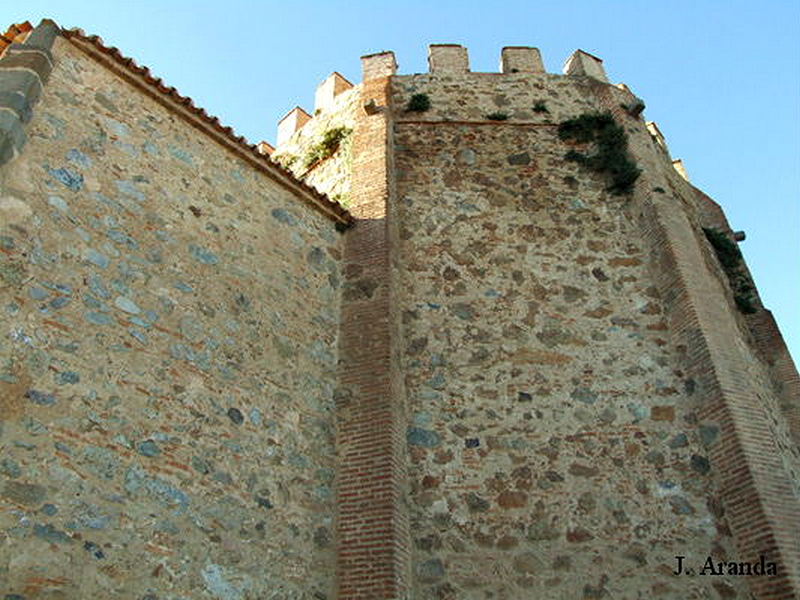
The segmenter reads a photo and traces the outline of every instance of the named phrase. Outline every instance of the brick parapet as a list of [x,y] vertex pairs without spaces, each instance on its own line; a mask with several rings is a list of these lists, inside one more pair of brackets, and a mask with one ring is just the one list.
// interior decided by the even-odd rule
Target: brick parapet
[[[409,552],[408,516],[404,503],[405,483],[403,394],[394,341],[398,318],[393,300],[396,290],[392,282],[390,259],[390,228],[387,222],[391,192],[390,137],[391,133],[390,110],[371,114],[359,110],[353,133],[352,208],[357,223],[346,235],[344,257],[344,288],[342,306],[340,345],[340,387],[337,404],[338,466],[338,577],[339,599],[398,599],[407,597]],[[371,102],[384,107],[390,102],[389,77],[378,77],[366,80],[361,90],[361,105]]]

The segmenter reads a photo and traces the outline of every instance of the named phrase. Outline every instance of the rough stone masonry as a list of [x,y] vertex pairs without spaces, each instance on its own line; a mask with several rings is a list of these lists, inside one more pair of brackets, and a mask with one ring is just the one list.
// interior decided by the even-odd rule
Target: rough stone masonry
[[[734,279],[703,229],[735,239],[720,207],[677,173],[658,127],[642,118],[643,103],[625,86],[608,84],[600,59],[578,50],[560,75],[546,73],[536,48],[505,47],[499,73],[472,73],[466,48],[451,44],[430,46],[430,73],[398,76],[392,52],[363,57],[364,82],[354,86],[336,72],[319,87],[314,115],[296,108],[281,122],[279,146],[257,150],[100,39],[44,21],[37,27],[13,26],[0,56],[0,596],[6,600],[102,598],[165,599],[351,599],[796,598],[800,589],[800,380],[775,324],[753,291],[753,312],[741,312],[740,282],[752,282],[743,262]],[[592,145],[563,139],[558,126],[578,116],[612,114],[640,174],[631,193],[610,193],[608,179],[566,153],[594,151]]]

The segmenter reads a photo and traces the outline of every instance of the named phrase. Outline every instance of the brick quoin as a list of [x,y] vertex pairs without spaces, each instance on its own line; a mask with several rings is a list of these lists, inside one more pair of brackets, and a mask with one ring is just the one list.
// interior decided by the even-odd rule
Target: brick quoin
[[[340,457],[338,495],[338,599],[343,600],[385,600],[408,597],[409,544],[408,519],[402,502],[405,480],[404,451],[405,429],[397,362],[393,345],[395,315],[390,263],[391,232],[388,223],[388,205],[391,194],[391,173],[389,151],[391,123],[386,108],[390,100],[390,79],[366,68],[361,100],[362,106],[371,101],[385,110],[375,114],[359,111],[353,133],[352,213],[356,219],[355,225],[346,235],[344,258],[345,287],[340,343],[340,399],[337,405],[338,448]],[[350,291],[372,287],[372,292],[356,293]],[[359,282],[370,284],[359,287]]]
[[[332,312],[299,312],[290,340],[305,347],[324,339],[331,357],[338,343],[339,361],[335,379],[327,359],[321,366],[317,352],[298,352],[289,358],[279,349],[265,349],[267,359],[242,364],[247,374],[255,378],[274,357],[278,377],[305,373],[324,383],[326,391],[334,386],[336,437],[329,436],[328,405],[319,414],[304,404],[319,389],[302,383],[285,404],[294,414],[276,429],[316,463],[313,469],[328,476],[335,464],[337,502],[308,502],[307,483],[295,470],[274,470],[276,486],[288,490],[288,502],[278,501],[269,514],[306,519],[315,534],[287,538],[263,535],[246,540],[251,551],[242,556],[231,581],[250,581],[260,589],[238,590],[243,594],[264,594],[283,585],[289,597],[324,597],[354,600],[398,600],[446,598],[505,598],[515,600],[543,597],[573,598],[629,595],[621,588],[639,586],[634,595],[663,597],[672,584],[685,586],[669,597],[692,597],[692,585],[662,576],[665,570],[640,554],[635,523],[622,508],[604,516],[595,510],[594,491],[616,487],[606,507],[631,505],[632,494],[650,495],[652,483],[688,483],[693,487],[679,518],[672,519],[665,504],[650,512],[659,499],[637,497],[635,510],[643,519],[657,519],[665,528],[649,539],[649,546],[667,556],[667,548],[699,556],[709,550],[716,557],[757,563],[760,557],[778,564],[778,577],[754,577],[747,581],[754,598],[765,600],[797,598],[800,587],[800,510],[796,474],[800,466],[789,436],[800,441],[800,378],[770,312],[755,297],[756,313],[744,316],[737,311],[728,277],[701,229],[713,226],[731,237],[732,231],[720,207],[676,173],[663,140],[652,145],[639,113],[628,108],[638,102],[627,88],[608,85],[600,60],[583,52],[576,53],[566,81],[545,76],[523,81],[522,72],[539,72],[538,52],[531,48],[511,48],[516,59],[505,65],[509,74],[470,74],[466,49],[455,45],[433,45],[431,65],[434,76],[408,79],[395,75],[394,54],[386,52],[364,57],[364,83],[350,94],[341,82],[323,92],[319,112],[289,124],[294,132],[307,127],[292,143],[312,145],[316,134],[335,124],[353,132],[342,152],[316,163],[303,181],[296,180],[200,109],[115,51],[76,31],[62,32],[56,48],[92,76],[83,81],[77,70],[67,75],[39,46],[57,33],[57,27],[49,21],[23,41],[17,28],[6,35],[9,46],[0,62],[0,79],[16,82],[19,69],[35,71],[42,82],[51,64],[57,65],[49,82],[62,100],[74,86],[77,106],[93,100],[96,84],[107,90],[128,84],[147,101],[135,109],[155,118],[163,108],[169,109],[162,131],[211,157],[206,164],[218,181],[227,176],[213,162],[231,168],[228,152],[259,175],[234,185],[248,211],[262,206],[251,202],[263,187],[279,195],[267,201],[287,202],[286,208],[270,211],[271,216],[255,230],[242,217],[230,218],[259,244],[251,254],[260,262],[249,265],[255,272],[279,263],[285,265],[286,287],[272,287],[259,277],[246,278],[246,268],[223,281],[254,290],[252,296],[269,297],[274,293],[291,298],[295,282],[320,281],[320,286],[304,287],[296,306],[319,304]],[[625,214],[605,215],[575,201],[574,212],[561,228],[562,209],[549,200],[588,184],[586,199],[602,197],[591,178],[578,173],[560,158],[563,148],[555,144],[557,121],[529,115],[531,107],[539,104],[528,83],[542,83],[534,89],[562,93],[563,104],[552,102],[553,117],[562,112],[604,107],[631,133],[629,141],[638,164],[645,167],[632,198],[607,204]],[[166,443],[161,457],[147,456],[142,464],[151,480],[125,470],[125,492],[151,512],[162,499],[152,491],[171,481],[192,481],[193,506],[205,506],[219,498],[240,522],[262,513],[264,498],[250,498],[251,484],[240,488],[236,477],[226,484],[234,498],[248,499],[249,508],[219,496],[216,483],[191,474],[209,468],[196,466],[190,448],[169,448]],[[6,122],[4,158],[14,165],[25,141],[23,127],[32,127],[24,160],[43,157],[60,161],[92,125],[67,106],[44,94],[42,101],[65,118],[67,135],[63,140],[47,137],[48,124],[30,120],[32,106],[42,86],[33,86],[35,93],[20,101],[19,94],[6,94],[7,108],[17,116]],[[596,260],[627,269],[639,265],[638,272],[620,270],[614,291],[602,292],[609,316],[617,312],[621,328],[637,325],[643,336],[628,335],[626,356],[619,359],[584,339],[607,328],[607,323],[590,324],[582,321],[601,313],[597,308],[583,314],[580,301],[571,308],[568,291],[577,294],[567,263],[571,259],[582,268]],[[94,581],[101,581],[84,569],[79,576],[57,561],[49,563],[45,579],[34,553],[12,551],[9,573],[17,589],[2,589],[10,596],[37,594],[35,583],[63,581],[62,589],[50,591],[64,597],[106,597],[113,581],[97,592]],[[601,426],[594,428],[580,423],[593,418],[587,408],[576,420],[561,417],[564,396],[552,395],[553,420],[538,426],[520,402],[532,402],[533,390],[548,404],[551,389],[537,390],[539,374],[551,376],[560,394],[579,382],[590,382],[609,399],[609,412],[599,413]],[[507,301],[469,299],[476,320],[460,318],[453,303],[435,317],[411,315],[419,293],[430,293],[417,283],[442,280],[451,260],[464,270],[452,268],[470,294],[482,288],[472,284],[491,284],[492,299],[502,287]],[[559,322],[576,324],[576,336],[563,353],[542,350],[549,340],[559,345],[540,318],[541,347],[526,334],[519,336],[519,349],[504,338],[499,359],[489,365],[477,351],[468,361],[460,351],[474,342],[476,348],[498,349],[484,328],[505,336],[527,310],[526,325],[532,329],[539,304],[530,299],[542,300],[542,314],[555,311]],[[111,445],[112,429],[70,430],[97,407],[72,405],[68,421],[57,418],[47,426],[48,432],[28,432],[77,449],[107,446],[128,463],[139,459],[135,450]],[[143,380],[127,381],[122,358],[117,359],[115,353],[86,355],[105,357],[118,371],[101,381],[108,394],[128,385],[133,399],[117,408],[135,422],[156,399],[168,407],[173,400],[184,401]],[[214,446],[214,451],[244,447],[230,455],[230,462],[246,467],[249,456],[261,456],[264,441],[254,416],[245,424],[239,409],[238,421],[228,412],[231,422],[223,436],[232,444],[218,445],[219,430],[200,431]],[[167,536],[140,540],[139,547],[189,563],[197,550],[198,561],[231,554],[227,540],[216,552],[207,545],[206,533],[190,528],[174,541],[184,543],[186,554],[178,555]],[[106,459],[96,461],[94,451],[74,452],[57,445],[54,456],[65,464],[85,467],[91,481],[103,492],[98,498],[115,498],[120,481],[108,483]],[[424,350],[431,366],[443,366],[440,358],[451,354],[453,369],[442,369],[448,380],[441,387],[443,401],[437,406],[417,392],[428,384],[427,373],[412,363],[401,369],[401,355],[416,361],[416,341],[431,342]],[[163,371],[189,387],[200,385],[210,393],[222,397],[228,384],[188,360]],[[15,504],[37,495],[39,486],[18,481],[0,490],[9,513],[9,531],[20,531]],[[429,418],[437,450],[412,443],[409,453],[406,448],[406,405],[415,425]],[[633,396],[652,395],[655,404],[638,406],[633,423],[611,424],[619,415],[611,408],[629,393]],[[69,308],[45,320],[34,310],[20,316],[19,328],[38,323],[49,329],[70,333]],[[551,253],[549,246],[564,248],[589,232],[617,232],[609,240],[585,239],[594,256]],[[403,111],[404,95],[424,88],[436,100],[427,116]],[[294,200],[341,225],[354,225],[337,239],[329,224],[309,213],[307,227],[297,227]],[[646,373],[662,373],[668,380],[633,374],[635,369],[617,370],[617,364],[652,354],[659,366]],[[157,589],[161,563],[131,579],[131,587],[117,589],[118,595],[137,592],[147,583]],[[716,587],[720,597],[750,597],[741,579],[703,583]],[[298,280],[325,245],[330,255],[328,279],[319,271],[310,279]],[[153,353],[144,348],[134,356],[161,381],[160,350],[153,344]],[[510,122],[495,122],[474,107],[508,101]],[[22,460],[47,465],[50,443],[8,450],[37,458]],[[188,168],[165,157],[158,162],[171,176],[160,181],[176,194],[173,182]],[[83,483],[64,480],[46,486],[55,498],[83,490]],[[183,324],[167,317],[151,329],[174,338],[183,338]],[[522,282],[526,273],[508,272],[518,260],[506,258],[514,252],[530,253],[530,281]],[[119,165],[102,165],[98,155],[99,178],[113,190]],[[89,284],[76,274],[88,266],[76,256],[65,258],[64,269],[75,268],[73,287]],[[313,247],[311,254],[272,252],[272,235],[292,248]],[[204,265],[186,267],[197,282],[215,282]],[[32,400],[40,393],[26,382],[15,386],[15,397]],[[130,546],[125,563],[145,566],[150,557]],[[326,194],[348,200],[352,214],[310,186],[330,184]],[[174,410],[164,434],[187,424],[181,411]],[[16,408],[22,413],[47,415],[48,408],[24,402]],[[95,210],[74,189],[73,205],[86,215]],[[552,577],[552,568],[569,556],[571,573]],[[602,358],[618,377],[598,377],[595,367]],[[39,264],[19,261],[31,270],[31,282],[46,275]],[[660,440],[676,450],[666,467],[667,458],[654,447]],[[115,158],[134,173],[136,155],[126,153]],[[45,199],[52,182],[46,178],[35,187],[39,201]],[[0,248],[14,254],[33,247],[30,241],[20,237],[20,245]],[[267,338],[272,332],[259,324],[247,334],[256,339]],[[27,170],[7,171],[19,185],[29,183]],[[228,567],[198,565],[205,575],[224,574]],[[187,579],[188,589],[176,590],[189,598],[204,593]],[[28,422],[15,416],[11,428],[23,436]],[[205,287],[200,291],[217,293],[221,303],[229,300],[228,290]],[[30,385],[50,385],[50,374],[35,374]],[[214,144],[196,144],[185,132],[199,132]],[[324,421],[324,436],[315,435],[305,424]],[[702,431],[691,431],[694,426],[713,426],[713,439],[703,439]],[[626,562],[632,558],[653,568],[648,575]],[[653,453],[638,464],[633,458],[648,445]],[[219,248],[233,259],[240,241]],[[616,383],[625,375],[635,382],[628,392]],[[128,124],[136,123],[137,111],[116,116]],[[445,336],[428,335],[440,317]],[[509,408],[508,417],[482,410],[498,406]],[[456,287],[440,290],[444,298],[463,295]],[[613,464],[628,471],[602,472],[602,464]],[[183,241],[194,241],[197,232],[191,229],[181,233]],[[105,372],[85,375],[84,382],[100,381]],[[646,304],[640,309],[629,306],[639,293]],[[128,327],[127,317],[119,314],[113,326]],[[559,473],[558,468],[579,479],[548,478]],[[412,553],[409,514],[413,515],[415,542]],[[546,298],[562,288],[565,302]],[[271,407],[265,394],[258,397],[264,412]],[[647,407],[653,426],[637,415]],[[25,294],[14,292],[13,300],[24,306]],[[580,177],[555,177],[561,168]],[[531,143],[535,158],[519,153]],[[669,340],[644,334],[645,329],[657,331]],[[337,333],[334,315],[342,292]],[[335,537],[328,529],[332,513],[335,517]],[[595,250],[589,242],[605,247],[607,240],[613,249]],[[152,229],[131,223],[144,236]],[[24,357],[29,351],[20,340],[15,340]],[[64,519],[74,503],[57,501],[64,505]],[[641,480],[633,488],[635,469],[640,469]],[[53,367],[57,374],[64,371],[68,361]],[[102,94],[104,110],[115,105]],[[586,360],[584,364],[566,369],[566,363]],[[447,514],[443,513],[438,500],[447,500]],[[56,228],[64,217],[52,212]],[[42,205],[38,209],[43,219],[49,210]],[[611,455],[624,448],[625,458]],[[570,237],[566,225],[578,227]],[[624,554],[630,541],[635,552]],[[618,327],[620,341],[628,333]],[[392,117],[392,96],[398,108]],[[17,371],[3,374],[17,380]],[[76,541],[83,534],[67,532]],[[435,409],[426,415],[416,408]],[[280,435],[268,441],[278,446]],[[605,334],[591,339],[606,342]],[[288,545],[295,557],[287,560]],[[126,485],[141,480],[151,484]],[[105,78],[98,66],[110,71]],[[438,311],[444,305],[428,303]],[[335,538],[335,556],[329,540]],[[290,489],[296,483],[305,489]]]
[[[706,386],[710,397],[700,413],[703,419],[720,423],[722,435],[719,441],[711,450],[712,463],[716,469],[721,497],[742,559],[755,562],[761,554],[783,566],[777,581],[753,578],[750,585],[759,598],[778,598],[791,597],[775,591],[796,589],[798,545],[796,540],[780,539],[780,531],[800,531],[796,509],[779,490],[791,487],[772,441],[766,421],[767,416],[760,406],[757,394],[742,380],[736,381],[736,366],[744,357],[731,356],[723,336],[711,335],[711,311],[701,311],[698,299],[700,291],[692,288],[699,278],[687,273],[688,268],[697,269],[702,263],[688,251],[680,252],[677,240],[669,239],[680,234],[673,223],[665,223],[657,207],[653,207],[651,215],[654,229],[651,233],[673,265],[672,274],[686,289],[671,306],[676,324],[675,332],[681,332],[691,351],[690,364]],[[775,532],[777,540],[773,541],[765,532]],[[681,321],[693,325],[683,329]]]
[[[720,424],[722,432],[720,440],[711,450],[711,459],[717,474],[720,493],[742,561],[757,561],[760,554],[782,566],[777,579],[752,578],[749,585],[759,598],[796,598],[797,589],[797,568],[800,552],[797,534],[800,530],[800,516],[797,505],[789,493],[791,487],[767,423],[767,416],[754,389],[736,376],[738,365],[744,373],[743,357],[732,356],[722,335],[711,335],[711,311],[698,311],[700,293],[692,289],[695,277],[688,276],[681,283],[685,288],[671,307],[676,331],[691,349],[690,366],[707,387],[710,398],[700,412],[702,419]],[[678,250],[678,243],[668,239],[677,233],[671,223],[666,225],[654,206],[651,215],[654,230],[651,235],[669,258],[675,278],[701,265],[699,261]]]
[[[777,577],[749,577],[750,589],[758,600],[796,599],[800,597],[800,502],[794,494],[790,473],[780,458],[784,452],[777,444],[769,425],[770,415],[758,391],[758,385],[749,379],[747,365],[753,359],[745,353],[737,337],[742,335],[733,310],[719,310],[729,305],[708,267],[695,230],[684,213],[673,209],[669,203],[643,191],[656,185],[648,180],[653,174],[646,171],[638,183],[634,197],[640,213],[643,238],[650,250],[653,274],[665,303],[675,345],[686,350],[685,363],[705,391],[706,398],[699,411],[701,422],[718,424],[722,433],[709,452],[719,492],[739,555],[739,560],[757,563],[761,555],[778,565]],[[797,373],[776,326],[773,332],[761,308],[751,321],[752,343],[760,354],[774,357],[771,376],[782,389],[783,409],[792,434],[796,436],[797,394],[792,402],[785,401],[796,389]],[[595,84],[594,89],[599,99],[621,124],[628,118],[607,86]],[[712,226],[731,231],[723,213],[700,197],[701,214]],[[689,193],[700,192],[689,186]]]
[[[787,421],[794,442],[800,446],[800,376],[771,312],[763,307],[754,283],[753,292],[758,310],[755,314],[744,315],[744,319],[752,337],[751,342],[768,367],[779,398],[779,406]],[[693,188],[702,221],[704,227],[714,228],[732,235],[732,230],[722,209],[714,200],[700,190]],[[748,278],[752,283],[752,276],[743,262],[739,269],[744,269]]]

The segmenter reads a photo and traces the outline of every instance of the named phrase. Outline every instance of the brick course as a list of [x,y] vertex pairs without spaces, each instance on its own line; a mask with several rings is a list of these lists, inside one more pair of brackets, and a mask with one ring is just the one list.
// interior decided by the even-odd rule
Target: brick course
[[[658,129],[641,120],[641,103],[627,87],[608,85],[599,59],[578,51],[563,76],[544,73],[535,48],[505,48],[501,74],[470,73],[466,47],[432,45],[430,74],[398,75],[392,52],[363,57],[363,83],[334,86],[322,109],[270,154],[290,166],[284,170],[161,81],[93,38],[45,22],[33,31],[16,31],[0,62],[0,124],[7,137],[0,174],[0,276],[2,413],[0,472],[0,529],[10,542],[0,554],[0,579],[11,595],[81,597],[162,595],[330,600],[626,597],[779,599],[796,597],[800,588],[800,379],[769,310],[743,316],[702,227],[731,232],[721,208],[677,173]],[[560,121],[604,109],[626,129],[631,154],[643,172],[630,196],[613,196],[605,178],[564,157],[567,150],[587,148],[558,139]],[[777,577],[675,577],[676,554],[699,569],[705,561],[775,561]],[[330,155],[310,165],[302,160],[329,130],[352,129]],[[405,112],[410,97],[423,92],[432,104],[424,113]],[[349,203],[349,212],[313,187]]]

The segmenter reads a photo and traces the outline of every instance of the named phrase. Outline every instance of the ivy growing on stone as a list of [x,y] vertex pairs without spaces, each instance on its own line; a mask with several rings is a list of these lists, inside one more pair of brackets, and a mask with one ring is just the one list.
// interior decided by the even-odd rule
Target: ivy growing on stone
[[703,228],[704,234],[714,249],[716,254],[722,265],[726,270],[736,269],[742,260],[742,256],[737,244],[721,231],[713,228]]
[[352,133],[352,129],[342,126],[330,129],[325,132],[321,141],[310,148],[304,158],[304,168],[309,169],[321,161],[330,157],[337,151],[343,141]]
[[429,97],[423,93],[413,94],[408,103],[406,109],[407,112],[426,112],[431,106]]
[[581,165],[592,171],[606,175],[611,180],[607,190],[616,195],[629,194],[641,172],[630,156],[627,146],[627,137],[623,128],[617,124],[612,115],[608,112],[585,114],[561,123],[558,128],[559,139],[580,144],[593,144],[595,150],[591,153],[584,153],[573,149],[566,153],[565,158]]
[[754,303],[753,299],[752,294],[749,293],[745,294],[737,294],[733,297],[738,309],[743,313],[746,314],[752,314],[757,312],[757,308]]
[[291,169],[294,164],[295,164],[299,157],[293,154],[289,153],[285,153],[273,157],[273,161],[278,163],[281,166],[286,169]]
[[737,244],[721,231],[713,228],[703,228],[703,232],[711,245],[729,281],[737,307],[743,314],[751,314],[757,311],[752,293],[753,289],[747,276],[742,270],[743,257]]
[[348,208],[351,202],[351,198],[349,194],[343,193],[332,195],[332,199],[343,207]]

